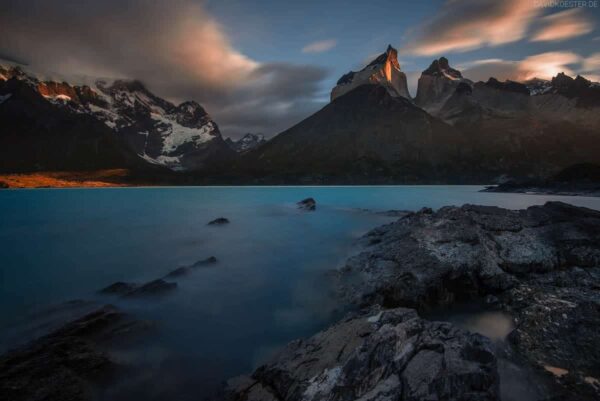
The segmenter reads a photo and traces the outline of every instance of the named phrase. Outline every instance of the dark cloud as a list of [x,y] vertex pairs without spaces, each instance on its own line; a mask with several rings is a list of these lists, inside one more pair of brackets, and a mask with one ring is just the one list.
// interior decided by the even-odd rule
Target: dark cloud
[[203,104],[214,117],[226,135],[238,135],[244,132],[256,130],[272,134],[303,117],[303,113],[314,110],[319,83],[328,73],[319,67],[291,65],[284,63],[262,63],[244,55],[233,47],[217,21],[198,3],[191,0],[108,0],[102,1],[90,0],[68,1],[30,0],[8,1],[2,0],[0,16],[0,53],[16,60],[22,60],[41,70],[57,72],[68,77],[90,76],[139,79],[159,95],[175,100],[194,99]]

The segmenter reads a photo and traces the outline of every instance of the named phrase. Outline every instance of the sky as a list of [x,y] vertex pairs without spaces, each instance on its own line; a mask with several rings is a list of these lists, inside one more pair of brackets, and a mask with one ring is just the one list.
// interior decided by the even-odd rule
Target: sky
[[247,132],[262,133],[270,137],[292,126],[327,104],[330,92],[339,77],[348,71],[360,69],[391,45],[398,49],[401,68],[407,75],[411,94],[415,96],[418,77],[433,59],[444,56],[468,78],[476,81],[490,78],[522,80],[534,77],[549,78],[563,71],[570,75],[580,74],[600,82],[600,1],[542,0],[433,0],[429,1],[373,0],[368,1],[214,0],[0,0],[0,57],[26,63],[38,71],[72,80],[93,77],[139,79],[158,95],[174,101],[195,100],[202,104],[218,124],[224,136],[238,138]]

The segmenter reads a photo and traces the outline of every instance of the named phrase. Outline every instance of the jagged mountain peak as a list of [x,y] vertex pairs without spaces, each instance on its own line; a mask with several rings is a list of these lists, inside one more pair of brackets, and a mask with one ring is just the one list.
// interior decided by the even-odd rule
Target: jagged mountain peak
[[263,134],[246,133],[244,136],[237,140],[233,140],[227,137],[226,142],[230,147],[233,150],[239,153],[241,152],[245,152],[249,150],[257,148],[267,142]]
[[491,76],[486,83],[485,81],[485,85],[492,88],[505,91],[523,94],[526,95],[530,95],[530,91],[526,84],[520,83],[515,81],[509,80],[502,82],[497,79]]
[[441,76],[446,77],[450,79],[461,79],[462,75],[460,71],[450,67],[448,59],[444,57],[440,57],[439,59],[434,59],[431,64],[427,69],[422,72],[422,75]]
[[414,102],[429,112],[437,112],[443,105],[455,92],[462,93],[470,93],[472,82],[464,78],[460,71],[451,67],[447,58],[441,57],[438,59],[434,59],[428,68],[423,71],[418,81],[417,95]]
[[381,54],[368,64],[366,68],[373,66],[380,65],[389,62],[398,69],[401,69],[398,60],[398,53],[396,49],[389,44],[385,52]]
[[120,79],[110,82],[99,80],[89,86],[79,86],[60,81],[40,80],[33,75],[22,73],[22,69],[0,67],[0,84],[9,79],[18,80],[32,89],[44,100],[63,109],[67,112],[92,117],[112,130],[115,136],[124,142],[142,158],[150,163],[163,165],[176,170],[200,168],[216,156],[228,157],[233,154],[221,136],[217,125],[200,104],[194,101],[187,101],[177,105],[154,94],[140,81]]
[[331,101],[345,94],[359,86],[366,84],[377,84],[386,88],[391,96],[395,97],[400,96],[410,99],[406,76],[400,69],[397,50],[388,44],[386,51],[375,58],[361,70],[356,72],[351,71],[344,75],[337,81],[337,85],[332,89],[331,96]]

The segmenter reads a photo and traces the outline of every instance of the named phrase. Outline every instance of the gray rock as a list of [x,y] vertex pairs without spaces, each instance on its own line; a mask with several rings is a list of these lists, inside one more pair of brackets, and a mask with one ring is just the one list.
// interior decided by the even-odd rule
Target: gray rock
[[297,202],[297,205],[299,209],[308,211],[312,211],[316,210],[316,201],[312,198],[307,198],[299,202]]
[[219,217],[219,218],[213,220],[208,223],[208,225],[222,225],[229,224],[230,222],[228,219],[223,217]]
[[418,212],[371,231],[361,240],[368,249],[349,259],[345,267],[337,273],[341,295],[360,305],[383,304],[390,307],[411,306],[423,309],[436,305],[483,297],[511,311],[517,320],[517,328],[509,337],[517,353],[534,367],[551,375],[565,392],[564,399],[599,399],[600,392],[600,290],[600,212],[557,202],[549,202],[542,206],[534,206],[524,210],[514,211],[493,207],[467,205],[460,207],[445,207],[436,212]]
[[503,306],[513,312],[518,323],[516,329],[509,335],[509,340],[515,349],[531,364],[557,381],[565,388],[572,399],[582,400],[589,399],[600,399],[600,326],[600,267],[584,269],[576,268],[569,271],[560,271],[534,275],[502,295]]
[[339,271],[339,287],[343,296],[358,304],[380,304],[396,306],[409,306],[421,308],[503,291],[515,286],[523,275],[538,272],[547,272],[574,266],[599,266],[600,260],[600,212],[556,202],[550,202],[542,206],[534,206],[525,210],[513,211],[494,207],[467,205],[460,207],[445,207],[434,213],[427,211],[411,214],[395,222],[372,230],[361,240],[368,249],[348,260],[344,268]]
[[414,310],[402,308],[384,310],[373,308],[368,312],[349,317],[306,340],[298,340],[291,343],[272,361],[260,367],[251,375],[229,380],[225,399],[242,401],[257,400],[303,400],[307,401],[328,400],[440,400],[499,400],[496,361],[489,340],[479,335],[460,330],[448,323],[430,322],[421,319]]

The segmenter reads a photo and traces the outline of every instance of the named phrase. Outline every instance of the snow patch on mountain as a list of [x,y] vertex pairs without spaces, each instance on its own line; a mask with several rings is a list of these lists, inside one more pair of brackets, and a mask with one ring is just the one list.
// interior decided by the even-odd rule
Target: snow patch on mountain
[[[222,139],[217,125],[197,102],[190,101],[176,105],[153,94],[139,81],[116,80],[110,83],[106,80],[96,80],[93,84],[78,86],[63,82],[40,80],[37,76],[27,73],[19,66],[0,63],[0,72],[3,80],[14,78],[24,81],[37,91],[48,101],[58,106],[69,108],[72,112],[91,115],[101,121],[118,135],[122,136],[138,154],[142,158],[155,164],[160,164],[176,170],[181,170],[187,168],[182,163],[186,155],[193,153],[197,155],[210,142],[217,138],[221,139],[220,147],[228,148]],[[8,99],[5,94],[0,103]],[[144,137],[143,141],[137,138]]]

